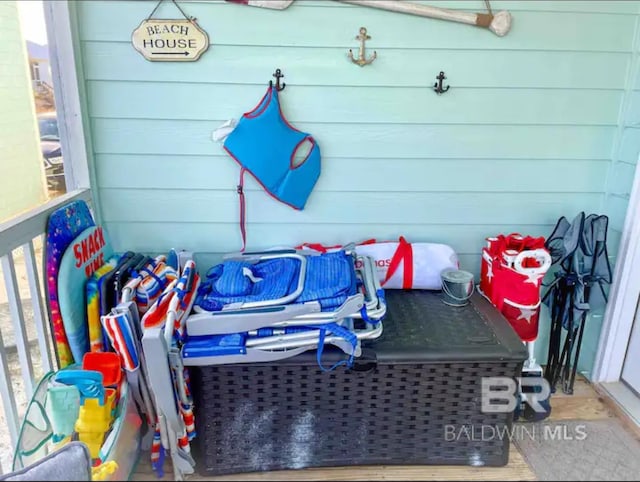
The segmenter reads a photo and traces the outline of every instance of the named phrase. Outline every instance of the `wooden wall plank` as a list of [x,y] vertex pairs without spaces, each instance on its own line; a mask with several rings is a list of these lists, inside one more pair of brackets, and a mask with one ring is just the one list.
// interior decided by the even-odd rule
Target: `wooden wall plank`
[[623,121],[623,126],[633,127],[637,128],[640,127],[640,90],[635,90],[630,92],[629,97],[626,101],[625,110],[625,115]]
[[[481,158],[498,159],[502,158],[569,159],[605,159],[610,157],[615,127],[533,125],[529,126],[498,125],[382,124],[331,123],[327,124],[300,122],[295,126],[300,130],[311,133],[317,139],[324,157],[415,158]],[[133,119],[96,119],[92,123],[94,153],[201,155],[220,154],[223,149],[211,140],[211,132],[220,126],[226,119],[207,121],[185,121]]]
[[[357,86],[348,87],[302,86],[293,85],[277,97],[289,122],[340,123],[390,123],[485,124],[616,125],[624,92],[615,90],[485,89],[458,89],[445,96],[438,96],[429,86],[385,89]],[[217,86],[200,83],[166,83],[96,81],[88,82],[88,99],[94,117],[144,119],[203,120],[226,118],[237,118],[254,107],[266,92],[266,86],[229,85]],[[129,99],[126,103],[114,102],[113,99]]]
[[607,201],[606,212],[609,217],[609,228],[620,231],[623,230],[626,213],[629,200],[629,196],[612,194],[607,197]]
[[[501,159],[493,160],[471,159],[444,159],[342,158],[322,157],[322,173],[315,187],[316,191],[400,191],[459,192],[480,191],[503,192],[600,192],[609,167],[609,160],[589,160],[579,161],[559,159]],[[233,189],[239,179],[239,167],[227,154],[213,153],[209,156],[100,154],[96,156],[99,187],[116,189],[127,188],[219,189],[224,190]],[[249,180],[245,186],[246,191],[262,189],[256,183]],[[145,174],[132,176],[132,172]],[[508,183],[504,178],[507,173],[509,177]]]
[[[564,194],[549,193],[543,196],[535,193],[501,193],[479,192],[462,195],[457,193],[403,192],[313,192],[304,211],[297,211],[272,199],[264,192],[256,191],[247,196],[247,222],[307,224],[323,223],[348,224],[365,224],[381,222],[407,224],[416,223],[471,224],[551,224],[557,220],[558,206],[562,206],[564,211],[598,211],[604,195],[598,193],[577,193],[569,198]],[[235,190],[221,191],[200,190],[122,189],[100,189],[100,196],[104,203],[104,221],[155,221],[178,220],[184,222],[237,222],[238,199]],[[336,216],[336,210],[340,210],[340,216]]]
[[631,190],[633,186],[633,181],[636,169],[636,164],[632,164],[625,162],[615,162],[612,167],[611,178],[609,182],[609,193],[627,196],[631,195]]
[[85,41],[82,45],[86,79],[93,80],[163,82],[200,82],[206,84],[252,84],[267,85],[276,66],[280,66],[285,74],[285,80],[293,87],[306,85],[323,86],[430,87],[441,69],[445,71],[452,88],[519,88],[624,89],[624,77],[631,55],[627,53],[606,52],[436,49],[377,49],[378,57],[366,72],[350,63],[346,55],[347,49],[319,47],[251,46],[214,45],[193,65],[182,63],[167,63],[162,65],[147,61],[127,43]]
[[[327,245],[341,245],[373,238],[383,241],[396,240],[401,234],[410,241],[440,243],[448,244],[459,254],[479,254],[485,243],[485,238],[501,233],[522,232],[534,236],[549,236],[555,224],[539,225],[514,224],[510,225],[494,225],[418,224],[414,223],[394,224],[349,224],[337,226],[331,223],[317,223],[305,225],[303,230],[297,224],[271,223],[252,223],[248,227],[251,241],[260,248],[283,247],[295,247],[305,242],[320,243]],[[167,251],[171,248],[190,250],[198,252],[221,249],[225,246],[237,247],[241,241],[237,223],[155,222],[125,222],[115,221],[108,224],[108,234],[113,243],[126,242],[129,249],[142,252],[155,251],[160,247]]]
[[632,164],[636,164],[640,153],[640,128],[628,127],[623,130],[622,139],[618,151],[618,158],[617,160]]

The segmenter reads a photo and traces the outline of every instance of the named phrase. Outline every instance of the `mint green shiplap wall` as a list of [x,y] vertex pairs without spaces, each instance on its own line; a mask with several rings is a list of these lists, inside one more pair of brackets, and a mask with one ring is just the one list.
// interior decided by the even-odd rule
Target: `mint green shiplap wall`
[[[460,254],[461,268],[479,273],[479,252],[486,236],[514,231],[547,236],[561,214],[572,218],[578,211],[601,212],[605,209],[621,112],[627,93],[638,14],[638,2],[492,1],[493,10],[508,9],[515,17],[512,31],[501,39],[485,29],[327,1],[298,1],[286,11],[273,11],[213,1],[192,1],[180,3],[210,35],[211,48],[195,63],[155,63],[146,61],[130,44],[131,33],[157,2],[139,1],[84,1],[75,3],[77,42],[91,134],[92,158],[100,216],[117,248],[161,252],[173,247],[195,250],[202,266],[218,260],[221,253],[239,249],[237,166],[211,138],[211,132],[224,121],[242,114],[258,102],[276,67],[283,70],[287,87],[281,96],[284,111],[291,123],[315,136],[322,150],[322,175],[303,212],[296,212],[272,200],[251,179],[246,182],[249,249],[316,241],[333,243],[372,238],[390,239],[402,234],[411,240],[449,243]],[[348,48],[358,49],[355,36],[363,25],[372,37],[366,48],[377,51],[378,60],[363,69],[347,61]],[[483,11],[484,1],[423,2],[444,7]],[[445,71],[451,91],[438,97],[430,88],[440,70]],[[176,8],[166,1],[157,12],[159,17],[179,17]],[[610,237],[613,256],[620,234]]]
[[[619,115],[618,127],[614,141],[612,152],[612,163],[607,185],[607,195],[605,201],[605,212],[609,215],[610,223],[610,234],[616,241],[620,240],[624,226],[627,213],[627,209],[635,176],[638,157],[640,153],[640,28],[636,28],[635,38],[633,43],[632,54],[625,82],[624,96]],[[583,353],[586,361],[595,359],[598,337],[588,337],[585,341]],[[592,329],[594,333],[598,333],[602,320],[602,316],[592,317]]]

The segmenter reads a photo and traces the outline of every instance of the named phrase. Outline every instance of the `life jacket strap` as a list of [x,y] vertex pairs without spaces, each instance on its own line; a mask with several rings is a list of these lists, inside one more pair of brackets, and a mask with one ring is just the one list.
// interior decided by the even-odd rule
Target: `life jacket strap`
[[244,252],[246,247],[246,238],[245,215],[245,198],[243,190],[244,184],[244,174],[246,170],[244,167],[241,167],[240,174],[239,183],[237,187],[237,192],[239,196],[240,214],[240,228],[242,239],[242,245],[241,252]]

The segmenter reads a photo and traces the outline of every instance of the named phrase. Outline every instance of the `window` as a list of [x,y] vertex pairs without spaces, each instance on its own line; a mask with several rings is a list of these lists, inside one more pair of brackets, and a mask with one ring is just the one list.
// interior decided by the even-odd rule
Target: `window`
[[47,112],[38,116],[38,123],[40,138],[42,140],[54,140],[59,141],[59,134],[56,113],[54,112]]
[[37,82],[41,80],[40,73],[40,68],[39,63],[35,62],[32,62],[31,65],[32,75],[32,79]]

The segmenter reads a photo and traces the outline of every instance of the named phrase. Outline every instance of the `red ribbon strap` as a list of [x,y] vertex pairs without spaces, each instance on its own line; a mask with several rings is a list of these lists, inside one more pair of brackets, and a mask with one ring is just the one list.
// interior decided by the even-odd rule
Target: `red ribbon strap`
[[308,248],[317,251],[321,253],[327,253],[331,249],[338,249],[342,248],[342,245],[325,246],[320,243],[304,243],[295,247],[295,249],[299,249]]
[[367,245],[374,244],[378,241],[374,238],[370,238],[370,239],[365,240],[357,244],[360,245]]
[[404,237],[400,236],[398,246],[390,262],[385,279],[382,283],[383,288],[385,284],[397,270],[401,263],[402,263],[404,267],[402,289],[411,289],[413,280],[413,258],[412,247],[410,243],[408,243]]

